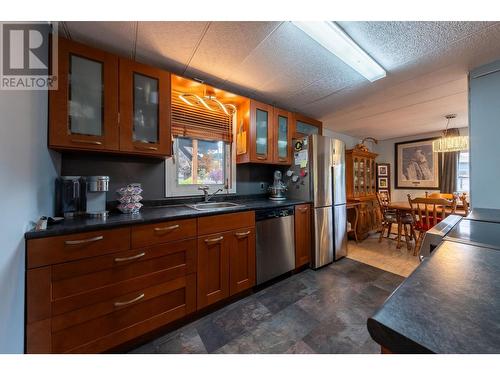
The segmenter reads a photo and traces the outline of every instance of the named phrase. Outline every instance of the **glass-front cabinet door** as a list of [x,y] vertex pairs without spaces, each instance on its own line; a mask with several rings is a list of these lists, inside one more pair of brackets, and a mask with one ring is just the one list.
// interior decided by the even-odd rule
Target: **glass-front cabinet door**
[[169,111],[170,105],[170,73],[166,71],[125,59],[120,59],[120,150],[133,153],[163,156],[171,156],[170,121]]
[[274,119],[273,123],[274,129],[274,134],[273,138],[274,142],[274,163],[288,165],[292,162],[291,133],[290,128],[292,120],[292,113],[274,107]]
[[253,132],[251,152],[251,162],[272,162],[273,156],[273,143],[272,145],[273,133],[272,123],[273,119],[273,110],[272,106],[262,103],[257,102],[252,100],[250,106],[250,115],[251,131]]
[[71,148],[80,149],[119,150],[118,95],[118,58],[106,52],[60,38],[58,44],[58,90],[49,90],[49,146],[53,148]]

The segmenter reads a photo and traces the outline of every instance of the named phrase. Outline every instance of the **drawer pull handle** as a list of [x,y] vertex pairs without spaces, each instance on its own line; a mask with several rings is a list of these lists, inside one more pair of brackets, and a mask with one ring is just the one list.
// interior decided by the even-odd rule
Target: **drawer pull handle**
[[309,209],[307,208],[301,207],[303,208],[299,208],[299,211],[301,212],[305,212]]
[[248,231],[241,233],[235,233],[235,236],[240,238],[248,236],[251,232],[249,229]]
[[266,156],[256,156],[256,159],[261,160],[266,160]]
[[101,234],[100,236],[98,236],[86,239],[80,240],[71,240],[65,241],[65,245],[76,245],[86,243],[94,242],[102,240],[104,238]]
[[102,145],[102,142],[100,141],[85,140],[81,139],[71,139],[71,142],[76,143],[88,144],[97,145]]
[[154,228],[155,231],[160,232],[173,230],[179,228],[179,225],[177,224],[175,225],[174,225],[166,227],[158,227]]
[[141,294],[135,298],[131,300],[122,302],[115,302],[114,305],[115,307],[119,307],[124,306],[130,304],[131,304],[140,300],[145,297],[145,294],[143,293]]
[[148,150],[157,151],[158,149],[158,147],[150,146],[145,146],[134,144],[134,147],[137,149],[144,150]]
[[205,239],[205,243],[209,244],[216,243],[222,241],[224,237],[222,236],[220,236],[220,237],[212,239]]
[[147,253],[143,252],[139,254],[136,254],[138,255],[122,258],[115,258],[114,261],[117,262],[123,262],[138,259],[144,256]]

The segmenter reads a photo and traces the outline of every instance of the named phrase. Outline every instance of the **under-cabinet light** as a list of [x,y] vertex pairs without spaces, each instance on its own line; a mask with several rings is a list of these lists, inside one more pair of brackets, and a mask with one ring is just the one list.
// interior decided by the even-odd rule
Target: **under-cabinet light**
[[335,22],[330,21],[310,22],[292,21],[292,23],[329,51],[366,78],[372,82],[385,77],[387,72],[351,39]]

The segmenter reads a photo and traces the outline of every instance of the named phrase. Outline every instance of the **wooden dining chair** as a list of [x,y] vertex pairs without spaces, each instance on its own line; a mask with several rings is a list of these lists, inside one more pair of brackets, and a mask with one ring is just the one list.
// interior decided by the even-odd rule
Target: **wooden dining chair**
[[[397,210],[391,209],[389,208],[390,202],[388,195],[377,192],[376,195],[380,210],[381,218],[381,226],[379,239],[379,243],[381,242],[385,232],[387,231],[387,239],[397,239],[397,248],[400,248],[401,233],[401,229],[403,226],[404,230],[405,242],[406,242],[408,250],[411,250],[411,246],[410,242],[412,238],[411,226],[408,230],[407,225],[412,225],[412,218],[408,215],[404,215],[398,218],[398,214]],[[390,238],[390,236],[393,224],[398,225],[398,233],[396,238]]]
[[431,193],[425,192],[426,198],[440,198],[449,200],[453,200],[456,199],[456,195],[455,194],[447,193],[437,193],[439,192]]
[[456,209],[456,200],[449,200],[442,198],[417,197],[412,199],[410,194],[408,194],[408,199],[414,223],[414,228],[418,233],[415,245],[414,253],[415,257],[419,253],[422,240],[425,233],[427,231],[444,219],[447,215],[447,211],[454,213]]

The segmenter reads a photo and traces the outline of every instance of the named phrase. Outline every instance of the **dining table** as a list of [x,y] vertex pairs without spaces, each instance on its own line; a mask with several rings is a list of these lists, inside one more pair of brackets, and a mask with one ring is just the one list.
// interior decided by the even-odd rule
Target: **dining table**
[[[388,209],[394,210],[401,213],[411,213],[411,207],[408,201],[397,201],[395,202],[390,202],[387,206]],[[446,207],[445,210],[446,215],[454,214],[457,215],[463,216],[467,216],[466,212],[462,207],[457,205],[455,212],[454,213],[451,207]],[[433,209],[433,205],[429,205],[429,210],[432,211]]]
[[[397,246],[398,250],[401,246],[401,240],[402,218],[403,216],[411,213],[412,209],[410,205],[409,201],[396,201],[388,203],[387,208],[390,210],[395,210],[397,219],[398,230],[397,241]],[[467,216],[466,212],[461,206],[457,206],[454,212],[451,207],[446,207],[445,212],[446,216],[452,214],[463,216]],[[433,209],[433,205],[428,205],[431,212]],[[408,243],[407,241],[407,246],[409,246]]]

